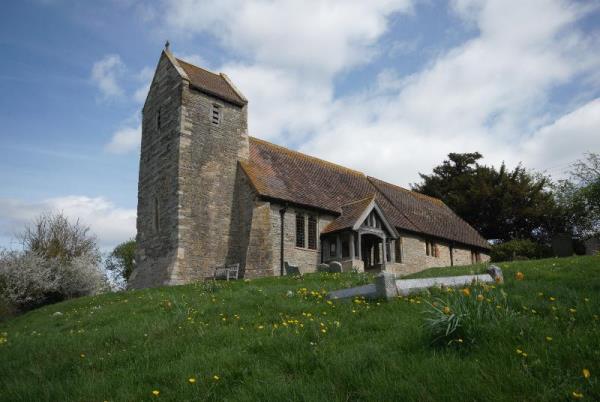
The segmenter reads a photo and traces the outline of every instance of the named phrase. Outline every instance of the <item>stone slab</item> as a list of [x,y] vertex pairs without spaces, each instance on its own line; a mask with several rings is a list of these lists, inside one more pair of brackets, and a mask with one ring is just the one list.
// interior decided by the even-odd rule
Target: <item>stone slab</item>
[[396,280],[396,286],[400,295],[405,296],[413,293],[417,293],[433,287],[452,287],[469,286],[472,282],[491,283],[495,283],[495,280],[488,274],[481,274],[477,275],[468,275],[445,277],[440,277],[416,279],[412,279]]
[[329,292],[326,299],[339,299],[357,297],[374,298],[377,293],[375,283],[366,285]]

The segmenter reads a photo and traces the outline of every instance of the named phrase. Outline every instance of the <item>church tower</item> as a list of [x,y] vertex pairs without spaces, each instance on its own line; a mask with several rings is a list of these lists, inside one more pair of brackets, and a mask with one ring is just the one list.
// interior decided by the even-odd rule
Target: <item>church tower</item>
[[243,251],[236,242],[241,226],[236,210],[240,170],[237,161],[246,162],[249,157],[249,143],[247,129],[247,101],[225,74],[216,74],[178,59],[171,54],[167,44],[160,57],[142,113],[142,137],[138,193],[137,238],[136,269],[130,279],[130,286],[136,288],[187,283],[207,276],[213,267],[241,261]]

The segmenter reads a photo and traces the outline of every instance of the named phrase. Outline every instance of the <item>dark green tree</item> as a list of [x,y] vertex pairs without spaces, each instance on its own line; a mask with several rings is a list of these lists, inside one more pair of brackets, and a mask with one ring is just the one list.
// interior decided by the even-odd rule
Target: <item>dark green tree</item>
[[492,166],[479,165],[478,161],[483,157],[479,152],[473,153],[450,153],[447,160],[433,169],[432,175],[420,174],[423,182],[411,185],[413,190],[439,198],[455,212],[480,232],[484,238],[505,241],[513,239],[532,239],[538,241],[547,241],[553,233],[564,230],[564,222],[549,187],[550,181],[548,177],[526,170],[521,164],[510,171],[503,163],[498,170]]
[[106,269],[115,273],[121,277],[126,281],[128,280],[135,267],[135,255],[136,243],[134,239],[131,239],[116,246],[115,248],[107,258],[105,263]]

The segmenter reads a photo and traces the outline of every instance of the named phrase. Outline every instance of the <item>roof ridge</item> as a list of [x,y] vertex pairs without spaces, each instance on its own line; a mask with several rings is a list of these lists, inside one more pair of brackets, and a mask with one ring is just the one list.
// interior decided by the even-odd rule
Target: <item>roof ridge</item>
[[374,200],[376,196],[376,194],[374,193],[369,196],[353,201],[341,205],[341,207],[349,206],[350,205],[364,201],[369,199],[370,200]]
[[402,191],[409,193],[417,198],[421,198],[432,202],[441,204],[442,206],[446,206],[444,202],[441,199],[421,193],[411,190],[405,188],[395,184],[391,183],[385,181],[371,176],[367,176],[368,181],[376,180],[392,187],[394,187]]
[[277,148],[285,152],[297,155],[297,156],[327,165],[334,167],[341,170],[347,171],[355,175],[359,175],[366,178],[367,177],[363,172],[352,169],[317,157],[313,156],[279,145],[273,143],[250,135],[248,139],[262,143],[265,145],[275,148]]

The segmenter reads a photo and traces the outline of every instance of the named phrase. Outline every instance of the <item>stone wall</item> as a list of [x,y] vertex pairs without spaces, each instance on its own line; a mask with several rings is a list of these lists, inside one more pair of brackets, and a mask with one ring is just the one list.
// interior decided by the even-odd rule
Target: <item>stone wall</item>
[[[177,278],[178,266],[178,256],[182,257],[178,248],[178,154],[180,126],[180,106],[182,81],[177,71],[164,51],[159,60],[155,75],[142,113],[142,134],[138,189],[137,234],[137,247],[136,254],[137,268],[130,279],[129,287],[138,288],[172,283],[171,278]],[[158,119],[160,109],[160,129]]]
[[[188,82],[184,81],[182,93],[182,122],[179,173],[180,199],[180,247],[185,251],[185,259],[181,269],[182,277],[185,282],[202,278],[211,274],[215,266],[238,263],[246,258],[245,251],[240,248],[240,242],[248,244],[247,222],[240,222],[241,218],[249,216],[238,213],[239,202],[238,197],[247,190],[240,188],[243,173],[238,167],[238,160],[248,160],[249,146],[247,130],[247,106],[239,107],[228,103],[190,87]],[[218,126],[212,123],[212,113],[214,104],[219,107],[221,117]]]
[[472,263],[471,250],[466,248],[458,247],[454,247],[453,251],[453,255],[454,265],[457,266],[471,265]]
[[[320,213],[292,206],[288,206],[284,216],[284,260],[291,264],[291,265],[298,265],[301,273],[314,272],[321,259],[320,251],[321,247],[319,235],[322,231],[334,218],[334,216]],[[317,216],[317,250],[296,247],[296,212],[306,214],[311,214]],[[280,210],[284,207],[280,204],[272,203],[270,207],[271,215],[271,225],[272,253],[273,257],[272,266],[273,274],[277,276],[280,275],[280,245],[281,221]]]

